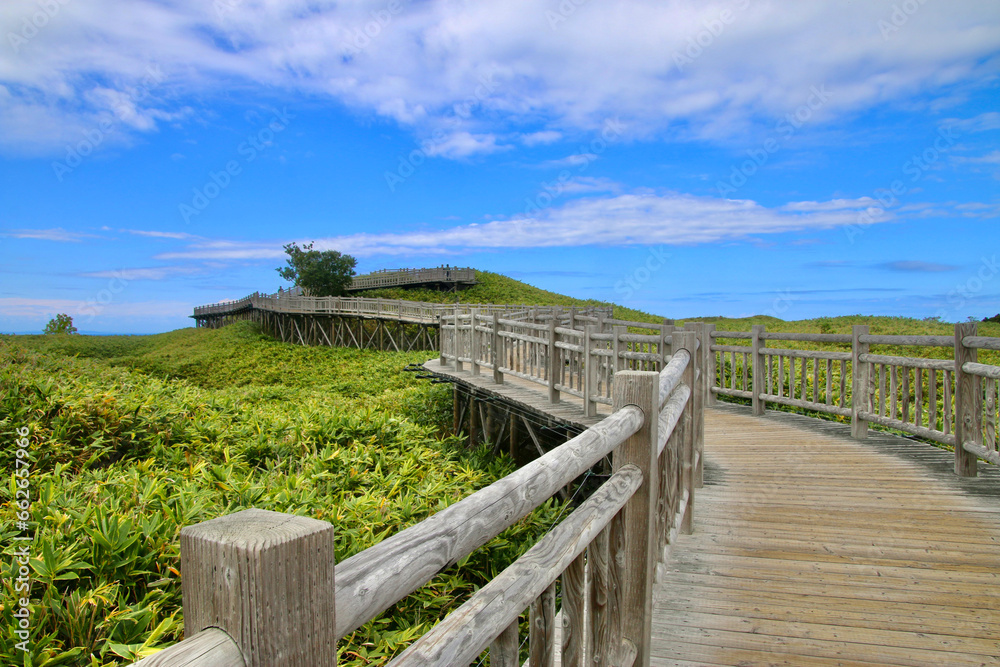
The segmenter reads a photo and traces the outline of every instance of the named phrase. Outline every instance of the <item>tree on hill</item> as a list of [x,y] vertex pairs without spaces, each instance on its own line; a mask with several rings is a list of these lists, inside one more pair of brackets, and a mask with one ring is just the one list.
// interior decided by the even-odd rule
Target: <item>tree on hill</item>
[[357,261],[354,257],[334,250],[321,251],[313,249],[313,243],[306,244],[301,247],[294,243],[283,246],[288,256],[287,266],[276,269],[283,279],[293,282],[311,296],[339,296],[344,294],[352,282]]
[[45,327],[43,333],[46,334],[72,334],[77,333],[77,328],[73,325],[72,318],[66,314],[57,314],[56,317],[50,320]]

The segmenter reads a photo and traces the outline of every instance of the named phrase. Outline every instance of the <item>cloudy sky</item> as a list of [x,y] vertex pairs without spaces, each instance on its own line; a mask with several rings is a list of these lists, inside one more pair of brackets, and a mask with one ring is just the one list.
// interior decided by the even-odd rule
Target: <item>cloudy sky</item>
[[864,313],[964,320],[1000,312],[1000,77],[1000,4],[993,0],[732,0],[720,1],[478,0],[3,0],[0,14],[0,332],[38,332],[55,313],[68,312],[85,332],[147,333],[187,326],[193,306],[278,288],[283,243],[312,241],[356,255],[360,270],[453,264],[501,272],[547,289],[629,305],[669,317],[768,314],[786,319]]

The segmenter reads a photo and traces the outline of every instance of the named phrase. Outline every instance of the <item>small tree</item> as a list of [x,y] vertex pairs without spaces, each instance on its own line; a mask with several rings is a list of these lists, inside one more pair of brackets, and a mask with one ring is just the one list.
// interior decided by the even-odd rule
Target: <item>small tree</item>
[[321,251],[313,249],[313,243],[305,244],[300,248],[296,243],[284,245],[284,250],[288,255],[287,266],[276,269],[282,278],[292,282],[312,296],[342,296],[351,285],[357,260],[352,256],[332,250]]
[[72,334],[77,333],[77,328],[73,325],[72,318],[66,314],[57,314],[56,317],[50,320],[45,327],[43,334]]

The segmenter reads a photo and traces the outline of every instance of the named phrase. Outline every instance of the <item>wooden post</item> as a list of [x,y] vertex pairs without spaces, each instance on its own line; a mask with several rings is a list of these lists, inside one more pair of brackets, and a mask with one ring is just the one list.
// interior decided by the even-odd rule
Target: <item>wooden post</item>
[[583,665],[585,653],[584,639],[586,591],[585,558],[582,552],[566,570],[562,577],[562,606],[561,610],[562,630],[561,663],[567,665]]
[[529,664],[533,667],[553,667],[555,652],[555,597],[556,587],[554,582],[531,604],[529,614],[530,627],[529,636]]
[[[760,337],[766,330],[765,325],[752,325],[752,415],[757,416],[765,415],[766,401],[759,396],[765,391],[765,356],[759,351],[766,347],[766,341]],[[711,357],[714,359],[714,352]]]
[[490,646],[489,653],[491,667],[519,667],[519,646],[518,623],[516,620],[502,632],[494,641]]
[[461,394],[457,383],[453,383],[453,435],[457,436],[460,432],[461,426],[460,420],[461,420],[460,412],[461,404]]
[[691,387],[692,391],[691,400],[693,407],[693,420],[691,424],[693,432],[693,450],[695,454],[692,460],[693,464],[692,471],[694,488],[701,488],[703,484],[703,467],[702,456],[704,440],[704,407],[707,401],[708,388],[710,380],[705,371],[710,346],[706,342],[707,335],[703,323],[685,323],[685,330],[692,331],[701,345],[692,350],[692,362],[694,377],[694,383]]
[[696,351],[695,334],[690,331],[674,331],[673,336],[673,348],[675,353],[682,349],[687,350],[690,355],[691,359],[683,375],[683,383],[692,388],[691,396],[684,410],[684,440],[680,445],[681,481],[678,490],[682,497],[686,490],[689,499],[682,520],[680,530],[682,534],[691,534],[693,526],[694,489],[693,466],[695,451],[695,432],[696,412],[695,397],[696,393],[695,380],[695,367]]
[[499,369],[503,362],[504,356],[503,352],[500,348],[504,339],[499,334],[499,316],[494,312],[492,316],[491,361],[493,368],[493,376],[495,384],[503,384],[504,381],[503,374]]
[[650,663],[650,650],[653,576],[657,557],[656,548],[657,508],[659,492],[658,456],[659,374],[655,372],[623,371],[615,375],[613,387],[613,410],[617,411],[629,405],[635,405],[642,409],[645,417],[643,426],[614,451],[613,462],[614,472],[629,464],[639,467],[643,475],[643,483],[612,522],[622,522],[624,530],[626,557],[624,579],[621,583],[621,607],[618,611],[621,619],[621,640],[629,640],[637,648],[636,667],[648,667]]
[[518,452],[519,434],[518,429],[519,417],[512,410],[509,414],[508,438],[509,436],[509,455],[516,465],[518,458]]
[[560,356],[559,351],[555,344],[556,342],[556,320],[554,316],[549,322],[548,331],[547,333],[548,337],[547,354],[548,368],[547,367],[549,401],[554,404],[559,402],[560,398],[560,392],[556,387],[557,375],[560,375]]
[[334,528],[331,524],[311,518],[256,509],[249,509],[181,529],[181,544],[183,608],[186,636],[191,637],[208,628],[219,628],[228,634],[240,648],[247,667],[336,665]]
[[597,404],[592,399],[591,395],[596,389],[596,368],[598,363],[592,355],[593,347],[593,343],[591,337],[594,329],[593,325],[587,324],[585,328],[583,362],[585,367],[581,370],[584,372],[584,403],[585,415],[588,417],[596,416],[597,412],[596,408]]
[[623,325],[617,325],[613,327],[613,344],[612,346],[614,357],[613,367],[614,373],[624,369],[625,365],[625,360],[621,355],[627,348],[627,344],[620,340],[622,335],[627,334],[627,327]]
[[870,411],[869,389],[870,383],[869,363],[860,361],[861,354],[868,354],[870,347],[868,343],[861,343],[860,336],[869,334],[869,327],[865,325],[853,325],[852,330],[852,404],[851,427],[852,438],[865,439],[868,433],[868,422],[860,418],[859,411]]
[[977,362],[978,349],[965,347],[963,340],[966,336],[976,336],[978,327],[976,322],[969,323],[956,323],[955,328],[955,439],[955,474],[964,477],[975,477],[978,473],[977,469],[978,463],[976,455],[965,450],[962,445],[967,442],[982,445],[982,401],[983,397],[981,377],[964,372],[963,365],[967,362]]
[[459,308],[456,304],[454,308],[454,323],[455,327],[454,332],[454,342],[453,349],[455,357],[455,370],[459,371],[463,370],[463,363],[459,358],[462,352],[460,323],[459,314]]
[[703,370],[706,375],[707,390],[706,399],[706,406],[713,406],[718,404],[718,396],[710,390],[715,385],[717,370],[716,353],[711,351],[711,347],[714,343],[712,336],[717,327],[715,323],[707,323],[703,325],[705,333],[704,337],[704,341],[707,346],[705,358],[706,362]]
[[479,428],[477,396],[473,388],[470,393],[468,405],[469,415],[469,423],[468,448],[473,449],[478,445],[479,439],[478,428]]
[[471,366],[470,371],[473,376],[479,375],[480,369],[479,361],[480,345],[480,336],[476,329],[478,309],[471,309],[470,330],[470,350]]

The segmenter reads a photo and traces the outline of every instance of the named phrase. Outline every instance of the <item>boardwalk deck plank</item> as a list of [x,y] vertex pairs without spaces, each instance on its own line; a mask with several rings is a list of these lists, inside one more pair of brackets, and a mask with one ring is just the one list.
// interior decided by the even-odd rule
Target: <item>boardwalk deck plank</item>
[[741,407],[710,408],[706,421],[706,486],[700,491],[694,535],[678,537],[656,588],[654,608],[654,664],[751,665],[995,665],[1000,664],[1000,510],[997,470],[981,465],[981,478],[963,479],[951,474],[952,453],[890,435],[874,434],[866,441],[850,440],[847,426],[780,413],[757,419]]

